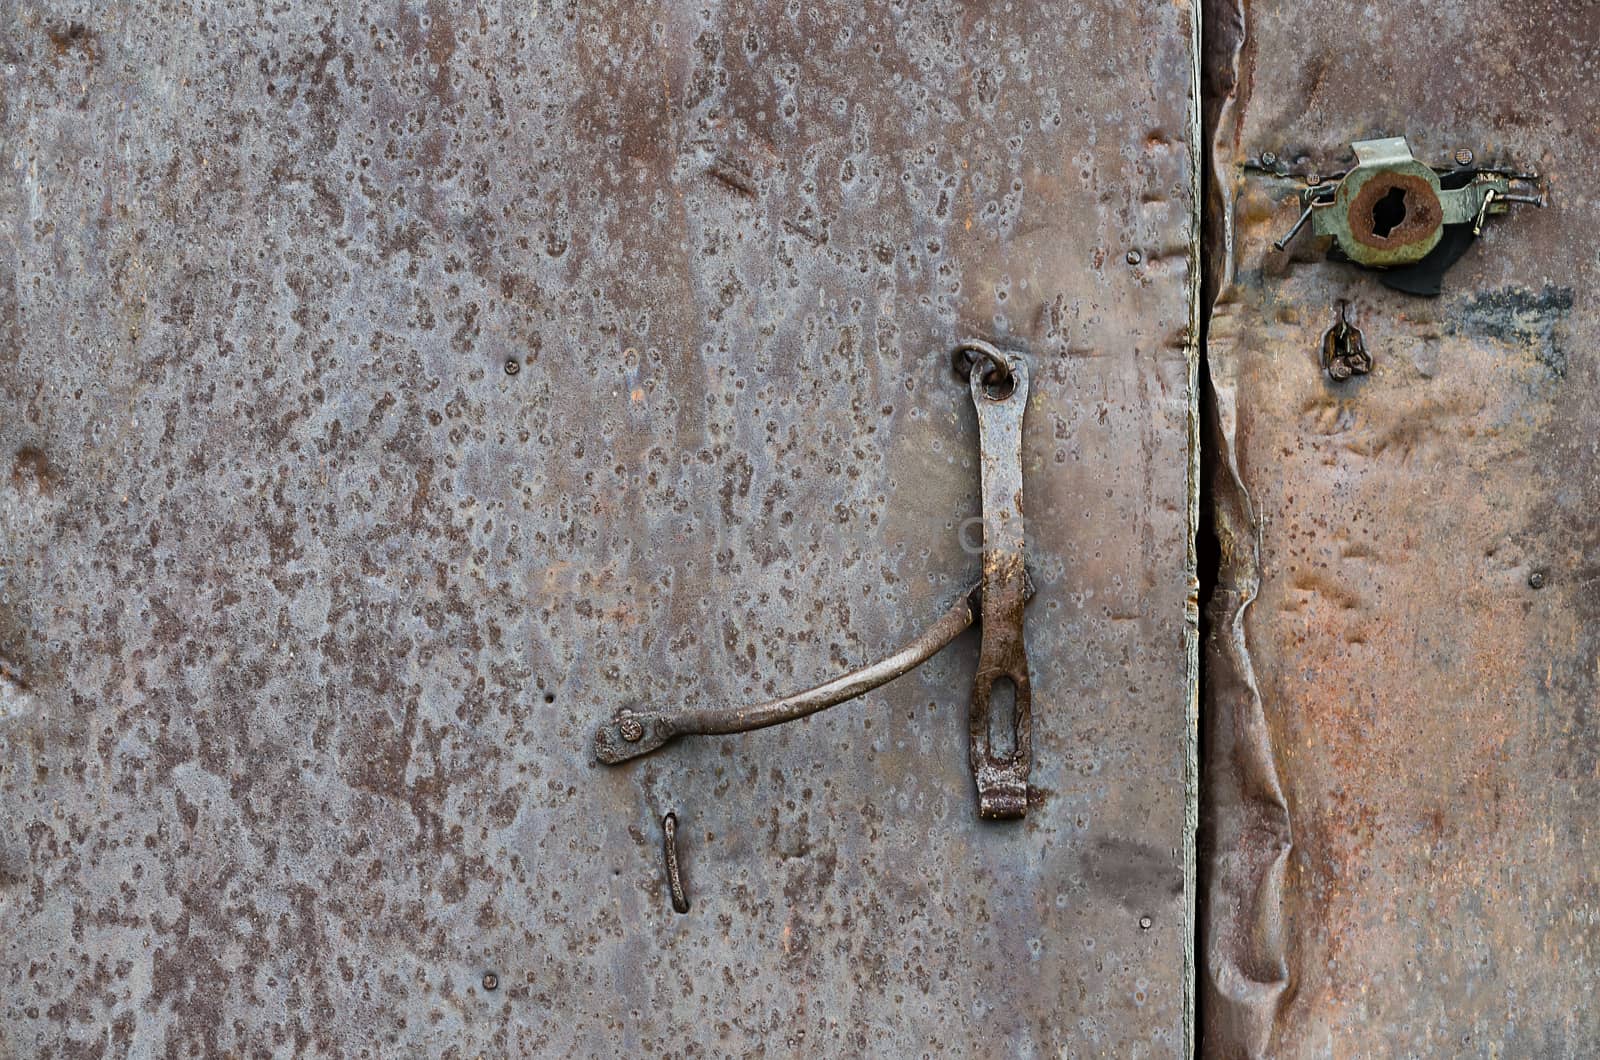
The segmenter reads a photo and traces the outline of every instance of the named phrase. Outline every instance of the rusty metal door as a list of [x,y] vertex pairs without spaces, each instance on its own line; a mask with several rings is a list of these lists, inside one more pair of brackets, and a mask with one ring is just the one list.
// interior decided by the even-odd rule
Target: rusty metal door
[[[582,3],[76,7],[24,1],[0,4],[0,230],[0,526],[0,743],[0,1051],[15,1056],[1172,1056],[1188,1049],[1193,892],[1195,391],[1199,159],[1196,13],[1187,2]],[[750,734],[687,738],[618,767],[598,760],[594,732],[625,708],[691,711],[771,700],[893,651],[979,576],[979,423],[951,354],[962,339],[988,340],[1026,362],[1029,381],[1018,468],[1025,502],[1033,756],[1022,819],[980,820],[966,728],[982,633],[966,633],[910,675],[820,715]],[[671,813],[682,896],[671,894],[662,843]]]
[[[1600,809],[1600,449],[1600,304],[1593,175],[1600,163],[1600,113],[1595,96],[1600,10],[1575,0],[1443,5],[1412,0],[1373,6],[1219,1],[1206,10],[1211,169],[1209,249],[1214,287],[1207,344],[1211,430],[1205,440],[1219,579],[1208,610],[1203,1041],[1207,1056],[1593,1057],[1600,1046],[1597,813]],[[1536,200],[1483,220],[1480,236],[1440,278],[1436,298],[1393,288],[1394,277],[1335,261],[1312,231],[1274,247],[1302,211],[1302,195],[1351,165],[1351,143],[1397,137],[1454,186],[1493,171],[1525,174]],[[1360,331],[1368,362],[1339,378],[1324,365],[1345,324]]]

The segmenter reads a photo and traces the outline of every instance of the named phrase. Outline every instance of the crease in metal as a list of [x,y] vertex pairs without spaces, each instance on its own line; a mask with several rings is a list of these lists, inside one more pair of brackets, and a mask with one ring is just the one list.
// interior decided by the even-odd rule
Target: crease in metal
[[1195,1057],[1198,1037],[1197,1012],[1198,836],[1200,824],[1200,768],[1199,693],[1200,594],[1198,537],[1200,530],[1201,462],[1200,382],[1203,237],[1204,163],[1207,153],[1204,136],[1202,65],[1203,25],[1201,2],[1189,4],[1191,100],[1187,131],[1191,211],[1187,292],[1189,323],[1184,347],[1188,399],[1186,438],[1188,452],[1185,487],[1186,529],[1184,626],[1185,680],[1183,874],[1184,878],[1183,929],[1183,1056]]
[[[1259,525],[1238,467],[1236,445],[1237,407],[1234,380],[1219,377],[1208,359],[1208,383],[1203,389],[1207,426],[1203,460],[1210,475],[1209,514],[1218,544],[1214,588],[1205,604],[1209,630],[1205,646],[1206,681],[1202,693],[1207,738],[1201,783],[1203,833],[1200,885],[1206,898],[1200,913],[1200,947],[1203,955],[1200,1056],[1268,1056],[1274,1023],[1289,988],[1289,963],[1283,917],[1288,858],[1293,845],[1291,823],[1250,654],[1248,612],[1257,595],[1261,567]],[[1210,0],[1203,8],[1205,39],[1201,53],[1205,151],[1209,153],[1209,176],[1205,199],[1203,312],[1209,341],[1210,325],[1228,312],[1235,259],[1232,214],[1238,116],[1248,92],[1248,0]]]

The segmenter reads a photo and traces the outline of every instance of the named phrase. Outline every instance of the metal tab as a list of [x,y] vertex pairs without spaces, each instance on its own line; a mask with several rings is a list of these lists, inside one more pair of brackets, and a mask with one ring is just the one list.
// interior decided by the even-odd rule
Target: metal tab
[[[1020,818],[1027,810],[1027,780],[1031,765],[1031,688],[1024,636],[1024,606],[1029,592],[1024,560],[1024,523],[1022,499],[1022,428],[1029,383],[1026,364],[1019,356],[1003,354],[986,344],[969,344],[983,355],[970,371],[969,381],[979,423],[983,513],[982,610],[980,655],[969,718],[969,760],[978,792],[980,817],[989,818]],[[1009,749],[997,749],[992,722],[995,689],[1008,681],[1014,696]]]

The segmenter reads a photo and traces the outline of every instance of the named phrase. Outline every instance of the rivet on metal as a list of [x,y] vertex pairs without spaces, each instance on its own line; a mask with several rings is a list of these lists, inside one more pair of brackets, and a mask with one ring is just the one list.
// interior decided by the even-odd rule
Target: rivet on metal
[[481,982],[483,989],[487,991],[494,991],[498,988],[499,982],[498,975],[493,972],[485,972],[482,977]]
[[617,722],[617,729],[622,738],[629,743],[636,743],[641,740],[644,734],[643,724],[630,712],[624,712]]
[[1137,265],[1141,263],[1142,259],[1142,255],[1139,250],[1135,249],[1127,251],[1126,259],[1129,265]]
[[688,913],[690,906],[682,880],[678,855],[676,847],[676,832],[677,820],[674,812],[669,812],[662,818],[664,854],[672,907],[679,914]]
[[1546,574],[1542,571],[1533,571],[1528,578],[1528,585],[1535,590],[1543,588],[1546,583]]
[[1139,923],[1139,927],[1143,930],[1150,930],[1153,925],[1153,919],[1148,915],[1140,916]]
[[518,360],[514,358],[508,358],[504,363],[504,372],[509,376],[515,376],[520,370],[520,364]]
[[1470,149],[1464,148],[1458,148],[1454,154],[1454,159],[1457,165],[1465,167],[1471,165],[1474,159],[1474,154]]
[[1275,154],[1271,152],[1262,152],[1260,156],[1260,161],[1262,166],[1270,168],[1276,164],[1277,158]]

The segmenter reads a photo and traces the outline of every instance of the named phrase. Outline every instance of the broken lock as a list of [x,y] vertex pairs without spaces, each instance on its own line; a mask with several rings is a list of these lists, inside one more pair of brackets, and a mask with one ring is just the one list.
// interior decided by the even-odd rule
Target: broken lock
[[1324,334],[1322,354],[1322,367],[1334,381],[1343,381],[1354,375],[1368,374],[1372,367],[1372,359],[1365,346],[1362,331],[1349,322],[1347,314],[1348,304],[1342,300],[1338,306],[1338,321]]
[[1438,295],[1440,274],[1464,253],[1489,216],[1506,213],[1511,203],[1545,205],[1534,176],[1496,169],[1458,169],[1438,171],[1415,158],[1404,136],[1353,142],[1356,165],[1336,180],[1318,180],[1300,193],[1302,212],[1290,231],[1273,245],[1281,252],[1309,221],[1314,236],[1332,238],[1340,257],[1363,267],[1395,271],[1383,281],[1388,285],[1411,293]]
[[[1021,444],[1029,378],[1025,360],[982,341],[969,340],[956,347],[956,367],[966,378],[978,416],[983,529],[982,573],[940,618],[910,642],[883,659],[804,691],[756,706],[716,705],[673,709],[623,707],[595,733],[595,755],[602,764],[615,765],[647,753],[680,736],[739,733],[791,721],[867,693],[925,662],[981,617],[979,655],[969,714],[969,761],[983,818],[1019,818],[1025,814],[1031,757],[1031,684],[1023,634],[1024,606],[1034,593],[1024,562]],[[1009,716],[1010,740],[998,748],[990,733],[993,691],[1008,686],[1014,706]]]

